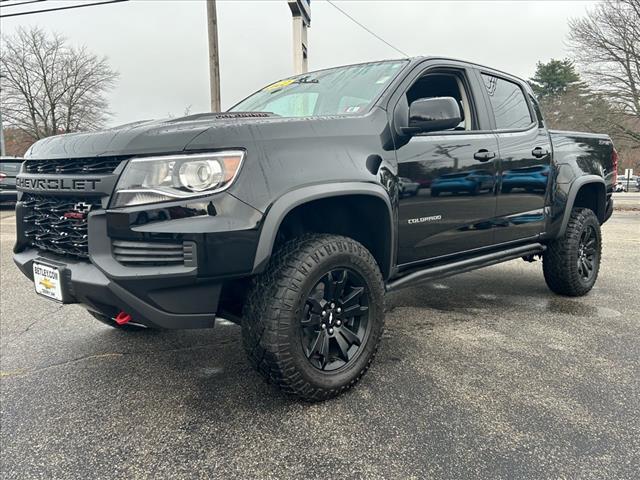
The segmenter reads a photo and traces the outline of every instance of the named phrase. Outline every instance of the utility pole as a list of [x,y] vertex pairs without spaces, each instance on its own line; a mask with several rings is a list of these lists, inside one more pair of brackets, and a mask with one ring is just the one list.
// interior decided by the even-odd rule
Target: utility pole
[[207,18],[208,32],[209,52],[210,86],[211,112],[220,112],[221,108],[220,93],[219,51],[218,46],[217,16],[216,5],[216,0],[207,0]]
[[0,156],[4,157],[6,155],[5,142],[4,132],[2,120],[2,113],[0,108]]
[[293,56],[294,70],[295,74],[307,73],[308,69],[308,42],[307,31],[310,26],[310,0],[288,0],[288,4],[291,10],[293,18]]
[[[0,156],[5,156],[6,154],[5,140],[4,131],[2,120],[2,109],[0,105]],[[5,75],[0,74],[0,79],[5,77],[3,76]]]

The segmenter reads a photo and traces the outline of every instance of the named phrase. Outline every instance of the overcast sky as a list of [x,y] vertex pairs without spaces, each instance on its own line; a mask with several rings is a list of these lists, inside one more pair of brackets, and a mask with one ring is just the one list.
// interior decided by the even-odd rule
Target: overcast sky
[[[204,0],[136,0],[123,3],[2,19],[0,26],[3,34],[9,34],[21,25],[36,25],[62,33],[73,44],[83,44],[96,54],[108,56],[111,66],[121,73],[117,86],[109,95],[113,125],[142,119],[181,115],[189,105],[192,113],[207,111],[209,103],[206,5]],[[393,45],[412,56],[438,54],[469,60],[495,67],[526,78],[533,74],[536,62],[568,56],[565,44],[568,18],[581,16],[594,2],[578,1],[397,1],[335,1],[340,7]],[[222,104],[226,109],[248,94],[273,81],[291,75],[293,70],[291,14],[285,0],[218,0]],[[353,23],[324,0],[313,0],[309,58],[310,70],[343,64],[399,57],[398,53]],[[24,7],[12,7],[12,11],[43,8],[44,2]],[[69,1],[46,1],[47,8],[70,3]]]

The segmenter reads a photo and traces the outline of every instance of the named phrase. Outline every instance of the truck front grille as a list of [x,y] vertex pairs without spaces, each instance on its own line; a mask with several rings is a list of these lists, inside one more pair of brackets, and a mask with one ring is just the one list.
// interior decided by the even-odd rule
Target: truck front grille
[[83,259],[88,258],[87,214],[89,210],[100,208],[101,204],[98,198],[59,197],[24,193],[22,200],[22,205],[24,209],[23,218],[24,234],[28,242],[32,247],[59,255]]
[[93,158],[66,159],[48,160],[27,160],[24,165],[24,172],[31,174],[111,174],[126,157],[95,157]]

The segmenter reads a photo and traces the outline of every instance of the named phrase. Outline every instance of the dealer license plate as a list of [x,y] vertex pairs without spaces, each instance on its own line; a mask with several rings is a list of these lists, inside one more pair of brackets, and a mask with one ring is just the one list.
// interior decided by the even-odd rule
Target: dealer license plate
[[37,293],[54,300],[62,302],[63,301],[61,281],[61,276],[60,272],[57,268],[34,262],[33,265],[33,269],[35,289]]

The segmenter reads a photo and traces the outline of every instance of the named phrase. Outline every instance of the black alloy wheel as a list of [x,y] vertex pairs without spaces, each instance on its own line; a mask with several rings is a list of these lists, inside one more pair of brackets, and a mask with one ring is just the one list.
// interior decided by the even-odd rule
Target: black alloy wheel
[[597,240],[596,233],[592,225],[587,225],[581,235],[578,250],[578,272],[584,281],[590,281],[596,271],[595,266],[598,259]]
[[332,269],[320,279],[311,290],[307,298],[303,315],[300,323],[302,344],[306,356],[313,366],[324,371],[337,370],[356,358],[369,332],[369,297],[364,279],[356,272],[346,268]]

